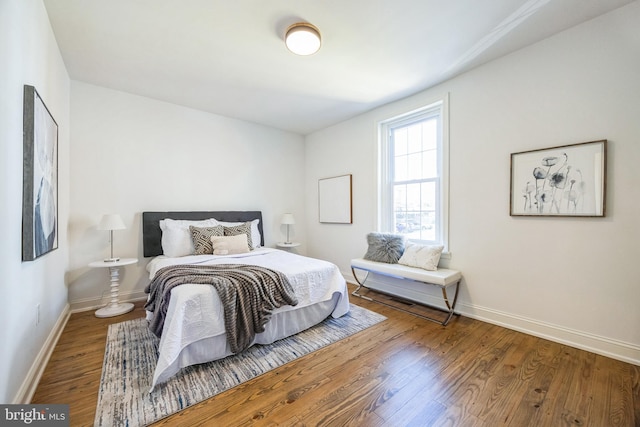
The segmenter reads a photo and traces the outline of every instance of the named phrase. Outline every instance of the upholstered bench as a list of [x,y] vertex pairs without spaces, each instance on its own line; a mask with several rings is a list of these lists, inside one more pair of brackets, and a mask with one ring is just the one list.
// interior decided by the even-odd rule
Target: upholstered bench
[[[445,312],[448,315],[444,321],[423,315],[419,316],[426,319],[446,326],[454,314],[455,306],[457,299],[460,281],[462,277],[460,271],[440,268],[436,270],[432,271],[400,264],[392,264],[367,260],[363,258],[359,258],[351,260],[351,268],[354,277],[359,286],[352,294],[353,295],[384,304],[384,302],[380,301],[364,296],[359,293],[360,288],[365,287],[365,283],[370,273],[376,273],[382,275],[413,281],[429,285],[440,287],[447,309],[431,306],[431,307]],[[454,285],[455,289],[452,302],[450,302],[447,293],[447,288]],[[355,269],[366,271],[364,279],[360,280],[356,274]]]

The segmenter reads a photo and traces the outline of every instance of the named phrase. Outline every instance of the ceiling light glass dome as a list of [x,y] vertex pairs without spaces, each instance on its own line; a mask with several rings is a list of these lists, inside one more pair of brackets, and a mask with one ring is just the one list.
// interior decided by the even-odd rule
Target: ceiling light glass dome
[[313,25],[306,23],[297,23],[292,25],[287,29],[285,37],[285,42],[288,49],[292,52],[298,55],[310,55],[316,53],[319,49],[321,45],[321,38],[319,30]]

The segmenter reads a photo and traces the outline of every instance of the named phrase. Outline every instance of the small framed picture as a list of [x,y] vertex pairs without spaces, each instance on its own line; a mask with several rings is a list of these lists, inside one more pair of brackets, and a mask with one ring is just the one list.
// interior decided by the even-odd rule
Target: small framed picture
[[606,166],[607,140],[594,141],[515,153],[511,153],[510,216],[560,216],[605,217],[606,193]]
[[348,174],[335,177],[319,179],[318,183],[319,205],[319,223],[333,223],[352,224],[352,175]]

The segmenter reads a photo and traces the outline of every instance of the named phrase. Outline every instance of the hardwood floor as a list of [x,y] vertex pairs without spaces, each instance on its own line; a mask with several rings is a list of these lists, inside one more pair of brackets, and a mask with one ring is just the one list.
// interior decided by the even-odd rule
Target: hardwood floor
[[[464,317],[454,317],[447,327],[352,296],[351,302],[388,316],[388,320],[340,342],[313,353],[154,424],[158,426],[235,426],[248,425],[291,426],[499,426],[640,426],[640,367],[618,361]],[[143,316],[142,303],[138,303],[133,312],[110,319],[97,319],[91,311],[72,315],[59,341],[31,403],[68,403],[72,427],[93,425],[108,325]]]

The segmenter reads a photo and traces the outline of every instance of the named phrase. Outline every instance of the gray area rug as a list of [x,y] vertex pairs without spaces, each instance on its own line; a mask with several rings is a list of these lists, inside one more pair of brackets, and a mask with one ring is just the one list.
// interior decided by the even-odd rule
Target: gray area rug
[[110,325],[108,333],[94,426],[142,426],[147,425],[222,392],[305,355],[352,335],[386,319],[382,315],[352,304],[349,313],[338,319],[329,318],[314,327],[295,335],[265,346],[257,345],[240,354],[220,360],[186,368],[166,383],[159,385],[151,394],[149,391],[157,358],[158,339],[149,331],[146,320],[142,318]]

